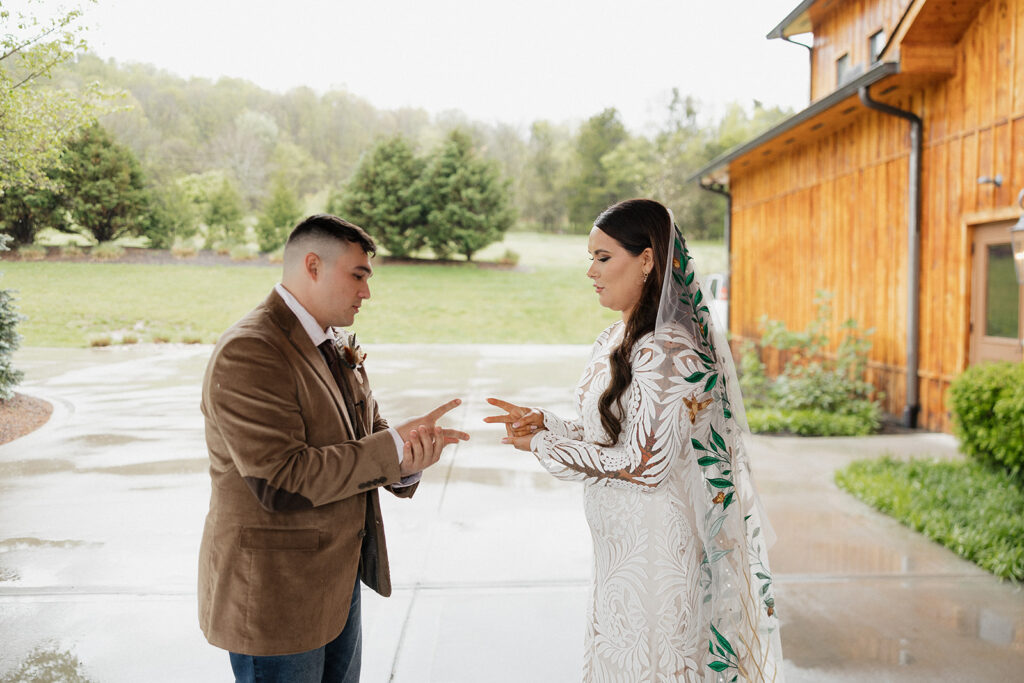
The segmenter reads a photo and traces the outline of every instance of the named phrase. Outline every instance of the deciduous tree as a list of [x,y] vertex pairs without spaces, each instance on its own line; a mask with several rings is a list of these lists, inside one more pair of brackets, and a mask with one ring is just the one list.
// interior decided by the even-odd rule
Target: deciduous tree
[[51,86],[48,82],[55,67],[72,59],[86,48],[79,8],[64,11],[49,19],[40,18],[40,12],[14,12],[0,4],[0,193],[10,186],[45,187],[52,183],[46,172],[58,162],[65,139],[78,127],[93,118],[97,111],[95,98],[99,88],[93,86],[78,94]]
[[570,221],[577,226],[590,224],[598,213],[614,202],[625,198],[632,193],[622,180],[611,175],[604,158],[630,137],[615,108],[609,108],[587,120],[582,126],[576,140],[576,149],[578,160],[578,172],[570,182],[569,211]]

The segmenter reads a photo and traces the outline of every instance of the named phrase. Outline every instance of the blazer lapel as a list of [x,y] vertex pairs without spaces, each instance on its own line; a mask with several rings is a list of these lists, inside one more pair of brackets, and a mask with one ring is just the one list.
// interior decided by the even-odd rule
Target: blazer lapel
[[339,387],[318,348],[314,346],[311,339],[290,309],[276,291],[272,291],[265,303],[272,317],[286,335],[303,360],[325,386],[334,401],[350,435],[355,438],[356,433]]

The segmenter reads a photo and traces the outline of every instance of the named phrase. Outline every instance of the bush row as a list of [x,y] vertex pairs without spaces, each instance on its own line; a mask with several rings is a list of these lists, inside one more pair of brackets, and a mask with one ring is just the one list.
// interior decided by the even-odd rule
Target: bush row
[[[762,318],[761,327],[763,334],[759,345],[748,341],[743,348],[740,364],[740,384],[748,410],[748,422],[752,432],[771,433],[790,433],[807,436],[848,436],[872,434],[879,428],[881,410],[874,387],[864,379],[872,329],[861,331],[856,321],[849,319],[840,326],[841,337],[835,353],[828,353],[832,336],[831,293],[819,291],[816,296],[817,316],[803,331],[790,331],[780,322]],[[767,377],[761,355],[762,348],[772,348],[788,353],[788,360],[782,372],[775,378]]]
[[888,457],[877,460],[855,462],[835,474],[837,484],[862,500],[1000,577],[1024,581],[1024,492],[1008,473],[972,461],[946,462],[927,460],[898,461]]

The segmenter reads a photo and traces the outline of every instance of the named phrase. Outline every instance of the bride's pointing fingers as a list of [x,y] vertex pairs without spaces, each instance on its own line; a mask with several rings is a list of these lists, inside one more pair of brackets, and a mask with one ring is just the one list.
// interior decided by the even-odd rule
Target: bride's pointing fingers
[[525,410],[527,409],[497,398],[486,398],[488,403],[508,412],[512,412],[518,410]]

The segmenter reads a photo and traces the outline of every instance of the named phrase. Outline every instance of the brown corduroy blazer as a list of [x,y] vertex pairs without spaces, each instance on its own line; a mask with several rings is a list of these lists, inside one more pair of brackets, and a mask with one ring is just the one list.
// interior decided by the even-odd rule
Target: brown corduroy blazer
[[212,354],[205,374],[202,398],[212,489],[199,557],[198,603],[200,625],[209,643],[233,652],[254,655],[292,654],[318,648],[337,637],[345,625],[356,575],[383,596],[391,595],[389,568],[377,488],[384,486],[402,498],[413,495],[416,486],[390,488],[401,480],[395,444],[378,412],[363,369],[361,383],[345,368],[356,406],[369,435],[357,440],[342,395],[322,356],[290,309],[275,291],[264,302],[222,335]]

